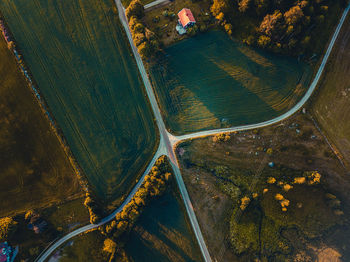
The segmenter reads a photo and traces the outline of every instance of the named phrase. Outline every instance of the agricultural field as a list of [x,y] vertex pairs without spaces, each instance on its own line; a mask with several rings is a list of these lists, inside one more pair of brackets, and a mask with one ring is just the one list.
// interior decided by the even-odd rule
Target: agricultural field
[[349,16],[344,23],[343,28],[336,43],[332,54],[326,67],[315,96],[312,100],[311,105],[312,112],[323,131],[324,131],[332,144],[334,144],[338,151],[343,157],[345,164],[350,168],[350,84],[349,86],[350,78],[350,21]]
[[[189,222],[185,216],[186,212],[182,202],[177,191],[177,187],[174,181],[163,196],[154,200],[145,208],[124,244],[117,242],[118,247],[125,245],[123,249],[124,255],[117,254],[114,261],[124,261],[145,262],[149,261],[156,262],[171,261],[196,262],[202,260],[200,251],[191,229]],[[96,230],[74,238],[53,254],[49,261],[69,262],[72,261],[88,261],[92,257],[97,261],[108,261],[110,255],[103,251],[105,237]]]
[[140,217],[130,235],[130,238],[125,247],[126,253],[134,262],[147,262],[180,261],[187,262],[202,261],[202,256],[194,235],[192,232],[191,224],[187,218],[187,214],[175,182],[174,182],[166,193],[158,199],[155,200],[150,206],[146,208],[144,212]]
[[1,36],[0,41],[0,149],[0,200],[0,217],[11,216],[21,213],[33,208],[41,208],[81,196],[83,193],[73,169],[58,139],[51,128],[38,103],[35,99],[17,65],[14,56],[7,47],[5,40]]
[[119,199],[129,191],[151,158],[157,144],[157,135],[152,114],[144,93],[137,67],[124,36],[113,1],[109,0],[98,1],[94,0],[81,1],[75,0],[67,2],[32,0],[34,1],[6,0],[0,2],[0,7],[28,66],[55,119],[62,130],[75,157],[99,197],[109,201]]
[[202,130],[262,122],[280,115],[295,105],[305,92],[309,83],[312,72],[310,66],[293,58],[278,56],[250,48],[230,39],[223,31],[210,31],[188,39],[184,40],[165,49],[165,54],[149,65],[149,70],[152,83],[162,110],[163,116],[170,132],[180,134]]
[[177,151],[183,177],[206,242],[213,261],[253,261],[257,258],[262,261],[349,261],[350,257],[349,247],[350,225],[348,218],[350,210],[350,180],[347,171],[342,165],[312,121],[310,115],[300,113],[284,122],[266,128],[186,141],[178,146]]

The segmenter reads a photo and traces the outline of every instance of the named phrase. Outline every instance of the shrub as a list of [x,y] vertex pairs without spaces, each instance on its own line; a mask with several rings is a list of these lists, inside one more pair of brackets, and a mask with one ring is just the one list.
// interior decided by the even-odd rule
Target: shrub
[[2,241],[6,240],[16,231],[18,222],[14,221],[12,217],[5,217],[0,219],[0,241]]
[[271,41],[270,37],[263,35],[261,35],[258,40],[258,45],[263,48],[264,48],[268,47]]
[[230,139],[230,135],[225,133],[220,133],[214,136],[213,137],[213,142],[225,142],[229,140]]
[[306,178],[304,177],[295,177],[293,183],[294,184],[304,184],[306,182]]
[[240,208],[241,210],[245,210],[247,206],[248,206],[250,202],[250,198],[246,196],[245,196],[241,199],[241,203]]
[[277,180],[273,177],[268,177],[267,182],[269,184],[274,184],[276,181]]

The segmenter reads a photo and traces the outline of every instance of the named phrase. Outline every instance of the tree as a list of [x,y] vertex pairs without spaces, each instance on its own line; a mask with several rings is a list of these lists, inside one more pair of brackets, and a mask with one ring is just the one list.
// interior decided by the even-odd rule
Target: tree
[[301,6],[297,6],[299,5],[292,7],[287,11],[284,14],[285,22],[289,25],[294,25],[298,23],[304,16],[303,12],[300,7]]
[[213,15],[216,17],[221,13],[224,13],[221,15],[223,15],[229,11],[230,7],[227,0],[214,0],[212,5],[210,9]]
[[133,39],[133,41],[136,47],[140,46],[139,45],[147,40],[144,34],[142,33],[136,33],[132,35]]
[[108,238],[104,240],[104,244],[103,251],[108,253],[113,254],[115,251],[117,246],[115,242],[112,239]]
[[1,219],[0,220],[0,240],[1,242],[8,239],[16,230],[17,228],[17,224],[19,224],[15,221],[14,221],[12,217],[5,217]]
[[28,210],[25,215],[25,220],[29,220],[34,214],[34,211],[32,210]]
[[87,196],[84,202],[84,205],[87,207],[91,207],[93,204],[94,203],[91,197],[89,196]]
[[132,32],[134,28],[134,26],[138,23],[139,23],[138,19],[134,16],[131,16],[128,21],[129,21],[129,26],[131,30]]
[[239,0],[238,6],[238,10],[243,13],[247,11],[249,8],[251,4],[251,0],[241,0],[240,2]]
[[[282,13],[278,10],[277,10],[272,14],[270,14],[266,15],[260,25],[259,30],[262,33],[270,37],[271,37],[276,30],[278,30],[278,27],[282,21],[283,15],[282,17]],[[266,39],[267,38],[263,39],[266,40]]]
[[232,24],[228,23],[227,24],[226,23],[224,27],[226,31],[230,36],[232,33]]
[[138,0],[134,0],[131,2],[130,3],[125,12],[128,19],[129,19],[133,16],[134,16],[139,19],[143,17],[144,15],[144,7],[140,1]]
[[133,27],[132,33],[134,34],[135,33],[144,33],[145,31],[145,27],[144,25],[140,23],[136,23]]

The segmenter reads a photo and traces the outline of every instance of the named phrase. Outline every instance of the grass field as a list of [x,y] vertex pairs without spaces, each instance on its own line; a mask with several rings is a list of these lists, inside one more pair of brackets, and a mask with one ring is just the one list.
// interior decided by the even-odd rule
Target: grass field
[[[254,261],[257,256],[262,261],[340,261],[336,259],[340,256],[342,261],[349,261],[350,257],[349,246],[350,224],[347,218],[350,211],[350,178],[308,115],[299,113],[287,120],[275,125],[261,129],[230,134],[230,138],[225,142],[214,142],[213,137],[196,139],[180,144],[177,150],[183,177],[206,242],[213,261]],[[321,173],[320,183],[315,185],[297,184],[293,183],[293,178],[302,176],[304,171],[316,170]],[[287,209],[284,213],[274,197],[278,192],[290,201]],[[242,197],[250,197],[250,203],[244,211],[239,213]],[[277,181],[272,184],[267,183],[267,177],[274,177]],[[285,184],[292,185],[290,189],[284,189]],[[274,163],[274,168],[269,166],[270,161]],[[294,260],[298,257],[304,260]]]
[[[174,182],[165,193],[164,195],[154,200],[145,208],[126,241],[124,248],[125,254],[129,261],[138,262],[198,262],[202,260],[200,251],[191,229],[189,222],[185,216],[186,214],[183,204],[176,189],[177,185]],[[50,259],[59,258],[59,262],[82,261],[82,262],[89,261],[93,257],[93,261],[108,261],[109,254],[102,252],[104,238],[97,230],[74,238],[62,248],[57,251]],[[120,253],[117,259],[112,261],[127,261],[120,259]],[[116,242],[119,247],[123,244]]]
[[172,133],[181,134],[201,130],[255,123],[270,119],[283,113],[292,107],[305,92],[311,76],[311,70],[309,66],[292,58],[276,56],[249,48],[231,40],[223,31],[210,31],[192,38],[184,40],[165,49],[165,54],[155,63],[149,67],[151,79],[161,107],[167,126]]
[[138,70],[131,53],[118,19],[113,1],[109,0],[100,1],[96,0],[62,2],[57,0],[51,1],[34,0],[34,1],[6,0],[0,2],[0,7],[22,53],[24,58],[52,112],[64,134],[73,153],[92,186],[101,198],[114,200],[127,193],[152,156],[157,143],[157,136],[151,111],[143,91],[143,86],[138,74]]
[[125,249],[128,256],[135,262],[162,262],[166,261],[177,262],[181,261],[186,262],[202,261],[202,257],[191,227],[189,221],[186,216],[186,212],[181,198],[179,198],[180,194],[177,190],[177,185],[174,183],[166,193],[158,199],[154,200],[143,212],[131,233],[130,238],[126,245]]
[[0,217],[17,214],[32,208],[39,208],[74,197],[82,193],[78,180],[56,136],[49,126],[49,122],[45,117],[17,66],[14,56],[7,48],[7,44],[1,36],[0,41],[0,150]]
[[348,17],[343,26],[342,30],[336,43],[334,49],[319,85],[315,95],[310,106],[315,116],[321,127],[325,132],[330,140],[340,152],[344,159],[346,164],[350,167],[350,83],[350,27],[350,18]]

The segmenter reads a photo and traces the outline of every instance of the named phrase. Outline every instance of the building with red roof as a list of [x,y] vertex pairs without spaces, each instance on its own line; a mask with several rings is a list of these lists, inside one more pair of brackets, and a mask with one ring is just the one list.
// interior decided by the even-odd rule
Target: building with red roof
[[192,13],[190,9],[186,8],[183,8],[178,14],[179,19],[179,23],[181,24],[183,28],[186,28],[195,24],[196,22]]

